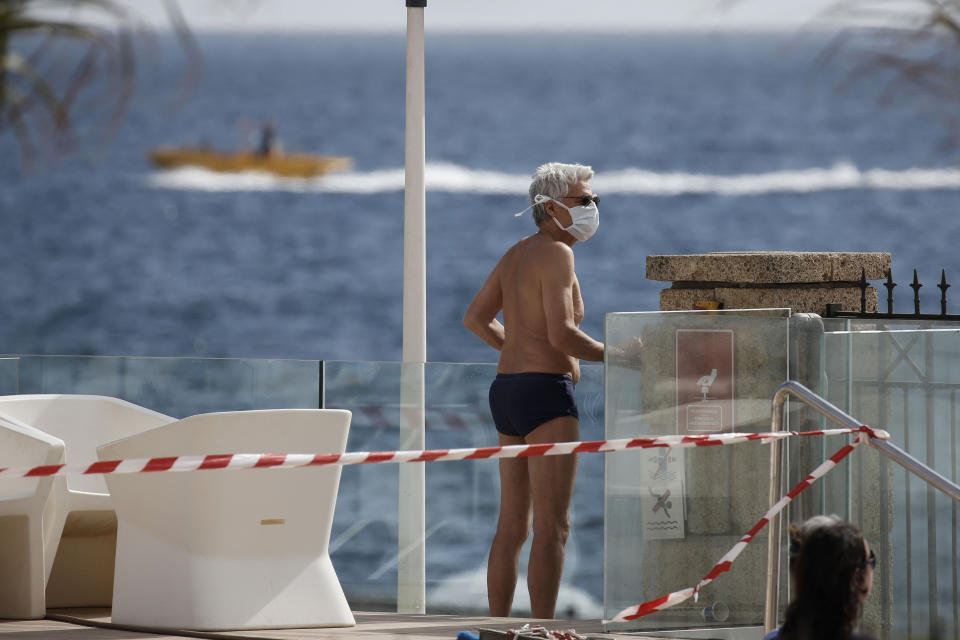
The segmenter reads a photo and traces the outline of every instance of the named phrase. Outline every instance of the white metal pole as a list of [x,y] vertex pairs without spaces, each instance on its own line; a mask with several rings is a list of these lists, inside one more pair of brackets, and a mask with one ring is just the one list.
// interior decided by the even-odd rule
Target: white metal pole
[[[426,270],[425,205],[425,84],[424,61],[424,12],[427,0],[406,0],[407,12],[406,69],[404,243],[403,318],[402,331],[401,402],[400,449],[425,449],[424,390],[424,366],[426,362]],[[425,469],[423,463],[412,463],[399,467],[397,609],[399,613],[425,613]]]
[[405,142],[404,268],[402,361],[426,363],[426,250],[425,227],[425,101],[424,56],[424,8],[427,0],[407,0],[406,103]]

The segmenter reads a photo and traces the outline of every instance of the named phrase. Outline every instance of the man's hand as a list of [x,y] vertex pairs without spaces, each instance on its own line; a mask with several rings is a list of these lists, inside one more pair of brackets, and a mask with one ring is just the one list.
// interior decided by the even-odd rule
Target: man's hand
[[609,349],[607,353],[607,362],[614,366],[631,369],[639,369],[642,365],[643,343],[639,337],[631,337],[618,345]]

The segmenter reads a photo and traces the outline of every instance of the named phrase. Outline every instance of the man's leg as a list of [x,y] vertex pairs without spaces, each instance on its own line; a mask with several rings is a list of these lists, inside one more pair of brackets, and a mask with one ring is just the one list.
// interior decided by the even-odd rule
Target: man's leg
[[[553,618],[562,574],[565,544],[569,533],[569,508],[572,497],[577,464],[577,455],[529,457],[529,479],[531,490],[533,513],[533,538],[528,569],[528,586],[533,618]],[[526,442],[533,444],[578,441],[578,420],[570,415],[546,422],[527,435]]]
[[[501,493],[499,518],[488,561],[487,578],[488,601],[491,617],[509,617],[517,580],[519,554],[528,534],[530,523],[530,488],[527,458],[499,460]],[[520,436],[508,436],[498,432],[500,446],[524,444]]]

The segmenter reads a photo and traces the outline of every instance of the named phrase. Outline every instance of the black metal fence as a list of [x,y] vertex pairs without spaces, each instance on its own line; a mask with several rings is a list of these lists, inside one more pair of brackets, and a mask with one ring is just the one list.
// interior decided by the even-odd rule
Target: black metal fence
[[913,313],[895,313],[893,291],[898,284],[892,280],[892,271],[888,269],[886,281],[882,283],[887,291],[887,312],[880,312],[878,300],[878,311],[874,312],[867,311],[867,290],[870,285],[862,268],[861,278],[858,284],[861,294],[859,311],[843,310],[842,305],[838,303],[827,304],[824,317],[833,318],[895,319],[943,320],[954,321],[960,321],[960,314],[948,314],[947,289],[952,286],[947,282],[945,270],[941,270],[941,282],[935,286],[940,289],[940,314],[921,313],[920,289],[924,286],[918,279],[917,269],[913,270],[913,280],[908,286],[913,289]]

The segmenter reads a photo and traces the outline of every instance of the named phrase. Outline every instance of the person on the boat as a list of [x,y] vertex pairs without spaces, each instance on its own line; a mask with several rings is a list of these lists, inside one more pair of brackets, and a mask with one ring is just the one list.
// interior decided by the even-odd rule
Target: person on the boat
[[790,565],[796,597],[788,605],[783,626],[767,634],[763,640],[872,640],[868,637],[855,631],[861,617],[864,600],[869,596],[872,586],[875,555],[862,533],[855,525],[845,522],[835,522],[814,527],[799,543],[799,549]]
[[257,150],[257,154],[263,157],[269,156],[275,153],[277,149],[277,143],[275,134],[275,130],[271,122],[267,122],[262,126],[260,140]]
[[[548,163],[538,168],[528,191],[537,232],[520,240],[507,251],[493,269],[465,312],[464,323],[473,333],[500,352],[496,377],[489,390],[489,401],[500,445],[512,445],[577,441],[579,434],[578,412],[573,389],[580,377],[579,359],[601,362],[604,358],[604,345],[579,329],[585,311],[574,267],[573,244],[588,240],[599,227],[598,199],[588,184],[594,173],[591,167],[575,164]],[[488,559],[487,581],[490,616],[509,617],[518,575],[519,553],[529,531],[532,517],[533,536],[527,580],[533,618],[553,618],[561,579],[565,545],[570,528],[569,514],[577,463],[576,455],[500,459],[500,517]],[[501,310],[503,322],[496,320]]]

